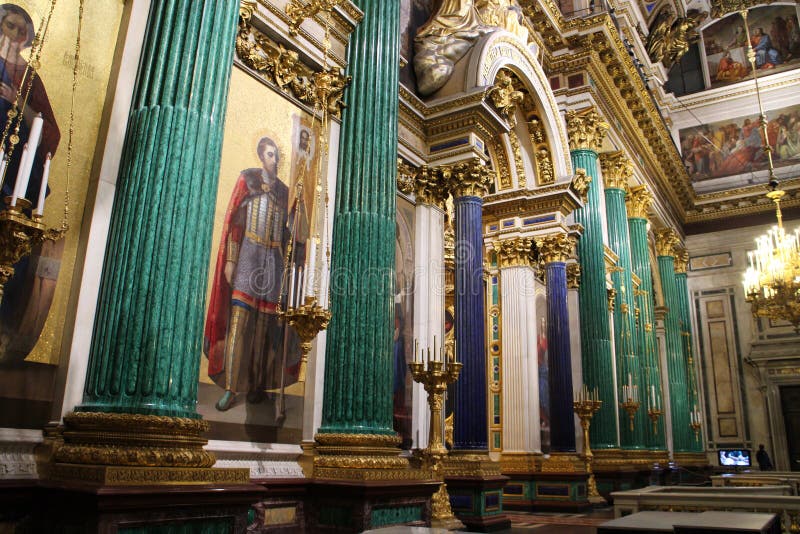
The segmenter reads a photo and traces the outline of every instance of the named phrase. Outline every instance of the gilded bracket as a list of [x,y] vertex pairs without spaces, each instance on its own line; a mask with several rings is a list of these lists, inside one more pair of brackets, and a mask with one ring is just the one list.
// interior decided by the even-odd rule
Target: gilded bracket
[[342,0],[311,0],[307,3],[304,3],[300,0],[291,0],[286,7],[286,12],[289,18],[289,31],[290,35],[296,35],[300,26],[304,20],[314,17],[321,12],[327,16],[344,1]]

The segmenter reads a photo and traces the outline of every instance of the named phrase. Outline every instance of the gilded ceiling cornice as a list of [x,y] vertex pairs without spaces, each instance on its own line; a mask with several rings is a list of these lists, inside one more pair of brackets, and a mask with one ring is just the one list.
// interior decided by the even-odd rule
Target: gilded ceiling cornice
[[748,9],[758,5],[769,4],[780,0],[710,0],[711,8],[711,18],[721,18],[728,14]]
[[[734,198],[708,203],[699,204],[687,213],[685,223],[692,223],[707,222],[713,220],[770,212],[774,212],[775,208],[774,203],[764,195],[760,194],[755,196]],[[800,189],[788,189],[781,203],[781,208],[792,208],[800,206]],[[761,189],[762,193],[766,187]]]

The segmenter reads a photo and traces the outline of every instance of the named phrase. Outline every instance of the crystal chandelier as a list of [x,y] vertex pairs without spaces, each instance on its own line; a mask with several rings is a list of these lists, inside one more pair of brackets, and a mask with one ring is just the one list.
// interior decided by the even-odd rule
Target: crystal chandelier
[[774,175],[772,151],[768,141],[766,117],[764,113],[760,95],[755,59],[755,53],[752,47],[747,22],[747,11],[742,11],[748,46],[747,56],[753,73],[760,115],[760,125],[764,142],[763,149],[768,159],[769,182],[770,190],[766,195],[775,203],[777,224],[765,234],[756,239],[757,250],[748,252],[750,266],[745,272],[743,282],[746,301],[751,303],[753,316],[789,321],[797,331],[800,327],[800,252],[798,248],[800,229],[796,229],[793,233],[787,233],[783,226],[780,203],[785,194]]

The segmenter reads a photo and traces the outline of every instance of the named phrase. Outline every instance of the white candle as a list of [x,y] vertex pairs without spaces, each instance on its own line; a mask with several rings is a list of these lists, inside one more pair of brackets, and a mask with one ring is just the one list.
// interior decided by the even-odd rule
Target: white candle
[[35,214],[42,216],[44,212],[44,205],[50,170],[51,160],[51,155],[49,152],[46,157],[38,200],[36,209]]
[[42,115],[39,114],[33,119],[28,140],[28,156],[24,161],[20,163],[20,169],[23,173],[23,181],[25,188],[20,191],[20,197],[24,197],[26,193],[37,150],[41,139],[43,123]]
[[317,246],[316,239],[312,237],[309,241],[310,245],[311,243],[309,260],[306,269],[306,278],[305,282],[306,290],[306,296],[313,297],[315,293],[314,288],[315,284],[314,277],[316,270],[316,250]]
[[28,155],[28,145],[25,143],[21,156],[14,188],[12,194],[11,206],[16,206],[16,201],[19,197],[24,196],[27,189],[27,179],[23,179],[24,175],[23,171]]
[[656,407],[656,403],[655,390],[654,385],[651,385],[651,404],[655,410]]
[[296,268],[295,266],[292,266],[291,271],[289,288],[289,292],[287,300],[287,307],[292,307],[294,300],[293,301],[294,295],[294,287]]
[[298,307],[302,305],[304,291],[303,293],[303,266],[298,267],[297,280],[297,287],[295,293],[295,307]]
[[7,161],[5,157],[5,151],[0,149],[0,187],[5,181],[5,174],[7,166]]

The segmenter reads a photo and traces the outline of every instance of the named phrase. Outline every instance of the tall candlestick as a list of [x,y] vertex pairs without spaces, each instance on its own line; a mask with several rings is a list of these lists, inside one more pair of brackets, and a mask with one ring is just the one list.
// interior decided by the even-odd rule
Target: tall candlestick
[[[51,154],[48,152],[45,161],[42,180],[35,214],[41,216],[44,214],[44,205],[50,170],[51,160]],[[0,171],[0,175],[2,175],[2,171]]]

